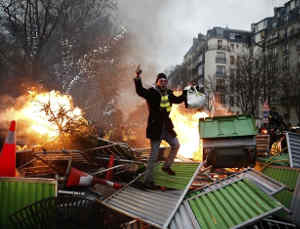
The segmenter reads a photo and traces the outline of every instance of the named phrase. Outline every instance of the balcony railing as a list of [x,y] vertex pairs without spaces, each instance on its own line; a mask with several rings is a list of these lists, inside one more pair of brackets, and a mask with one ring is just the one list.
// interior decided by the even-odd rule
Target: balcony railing
[[232,51],[231,50],[230,46],[224,46],[226,45],[221,46],[217,45],[209,45],[207,48],[208,51],[215,50]]
[[216,63],[225,64],[226,64],[226,58],[220,57],[216,57]]
[[225,73],[223,72],[217,71],[216,73],[216,77],[224,77],[225,75]]

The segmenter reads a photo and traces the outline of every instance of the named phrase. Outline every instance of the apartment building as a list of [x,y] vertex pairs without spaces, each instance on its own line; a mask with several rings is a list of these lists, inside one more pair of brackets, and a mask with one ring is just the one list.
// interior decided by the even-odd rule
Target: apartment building
[[234,106],[234,101],[237,97],[226,90],[225,89],[229,87],[228,82],[229,77],[233,77],[236,73],[237,63],[240,57],[249,53],[249,49],[251,34],[249,31],[246,31],[219,27],[215,27],[207,32],[207,48],[205,53],[204,76],[205,81],[207,89],[210,95],[214,96],[217,102],[224,105],[228,108],[233,111],[238,111],[238,108]]
[[[206,35],[200,34],[193,40],[193,44],[184,57],[182,65],[178,66],[179,74],[173,74],[173,81],[180,82],[182,87],[190,81],[205,84],[206,93],[210,95],[209,100],[213,98],[230,110],[234,112],[239,111],[238,103],[238,96],[230,93],[227,77],[234,77],[236,73],[238,59],[245,54],[256,55],[261,55],[266,62],[263,65],[265,69],[264,71],[269,72],[275,76],[278,73],[282,75],[291,73],[296,74],[300,72],[300,0],[289,0],[282,6],[274,8],[274,16],[265,18],[255,23],[251,23],[251,31],[246,31],[235,29],[219,27],[215,27],[207,31]],[[273,96],[270,100],[271,105],[280,105],[283,99],[290,100],[279,95],[280,88],[276,88],[279,96]],[[259,98],[258,102],[263,102],[264,99]],[[286,111],[281,112],[283,115]],[[295,120],[298,118],[291,118]]]
[[274,16],[266,18],[258,22],[251,25],[252,30],[255,49],[277,57],[277,61],[276,65],[279,67],[276,70],[280,72],[291,71],[298,71],[299,69],[300,57],[299,59],[300,49],[300,0],[290,0],[281,7],[274,7]]
[[208,104],[212,99],[225,106],[233,111],[238,111],[239,109],[234,106],[234,100],[237,97],[233,94],[225,93],[225,89],[228,85],[227,80],[229,76],[234,76],[236,69],[236,64],[240,56],[249,52],[249,46],[251,38],[251,32],[249,31],[218,27],[215,27],[210,30],[208,30],[206,35],[199,34],[197,38],[194,38],[192,47],[188,51],[184,57],[183,66],[185,66],[189,80],[201,84],[205,85],[205,90],[208,95],[209,93],[209,99]]
[[[283,6],[274,8],[274,16],[265,18],[251,25],[251,29],[253,33],[253,47],[256,53],[259,52],[263,55],[272,60],[272,62],[266,62],[266,69],[269,70],[270,68],[274,76],[282,76],[292,74],[299,74],[300,70],[300,0],[291,0],[286,2]],[[278,88],[278,96],[271,97],[270,101],[269,101],[272,106],[277,106],[281,114],[288,114],[287,121],[295,125],[298,121],[296,116],[295,109],[292,105],[293,98],[287,98],[285,93],[283,93],[284,88]],[[294,96],[291,89],[290,95]],[[283,103],[287,100],[286,104]]]

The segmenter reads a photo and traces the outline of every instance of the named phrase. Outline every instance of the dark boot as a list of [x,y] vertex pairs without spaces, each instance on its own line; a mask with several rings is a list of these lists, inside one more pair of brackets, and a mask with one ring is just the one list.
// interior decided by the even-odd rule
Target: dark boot
[[166,166],[162,167],[162,171],[163,171],[165,172],[169,175],[175,176],[177,174],[169,167],[164,167]]
[[144,188],[154,190],[160,190],[160,186],[159,185],[155,185],[155,183],[154,182],[150,182],[148,183],[144,183]]

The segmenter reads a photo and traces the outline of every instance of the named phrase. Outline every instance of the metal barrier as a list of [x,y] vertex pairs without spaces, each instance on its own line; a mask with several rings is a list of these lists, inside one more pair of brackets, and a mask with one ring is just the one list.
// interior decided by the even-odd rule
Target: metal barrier
[[258,155],[264,155],[264,154],[269,152],[270,142],[270,135],[265,135],[260,134],[256,135],[256,151]]
[[76,196],[65,196],[64,195],[54,198],[44,199],[22,209],[10,216],[10,220],[14,229],[48,229],[65,228],[80,229],[84,228],[86,229],[98,227],[97,228],[109,229],[120,228],[120,225],[129,221],[128,217],[119,214],[94,201]]

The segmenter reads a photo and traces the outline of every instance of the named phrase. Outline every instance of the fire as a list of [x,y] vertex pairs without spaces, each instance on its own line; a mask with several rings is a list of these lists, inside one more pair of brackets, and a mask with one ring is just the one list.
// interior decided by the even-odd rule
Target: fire
[[180,106],[176,105],[173,105],[172,110],[170,116],[174,124],[174,128],[178,136],[178,139],[181,145],[178,154],[179,154],[186,158],[191,158],[199,160],[202,159],[194,155],[198,154],[202,155],[202,150],[199,133],[199,118],[205,118],[209,116],[204,112],[184,112],[184,113],[180,111]]
[[[43,92],[39,93],[35,91],[28,91],[28,95],[24,95],[18,98],[17,101],[20,105],[18,108],[11,108],[6,112],[5,116],[20,122],[25,123],[27,127],[25,131],[25,134],[36,136],[48,141],[52,140],[59,136],[59,130],[58,126],[64,126],[68,120],[58,118],[57,123],[49,121],[54,117],[59,117],[61,110],[67,111],[67,116],[72,119],[76,120],[82,117],[82,111],[78,107],[74,107],[73,104],[72,97],[68,95],[64,95],[57,91],[53,90],[49,92]],[[47,114],[45,111],[45,106],[49,106],[50,113]]]

